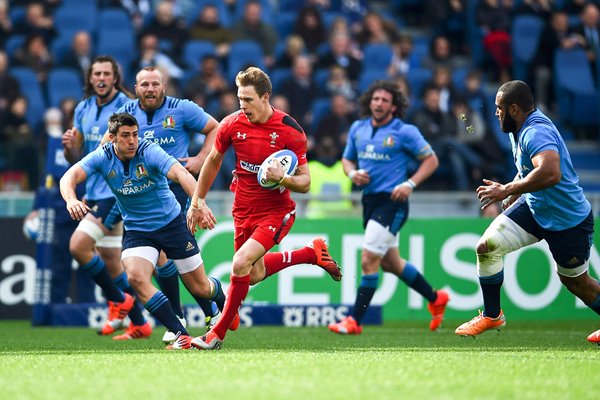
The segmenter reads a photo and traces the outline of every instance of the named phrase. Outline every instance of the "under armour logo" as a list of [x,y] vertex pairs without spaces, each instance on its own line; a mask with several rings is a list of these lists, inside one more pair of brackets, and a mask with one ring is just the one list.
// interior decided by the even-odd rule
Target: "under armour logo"
[[247,134],[245,133],[237,132],[237,138],[245,139]]
[[268,229],[274,232],[276,231],[276,228],[272,226],[269,226]]

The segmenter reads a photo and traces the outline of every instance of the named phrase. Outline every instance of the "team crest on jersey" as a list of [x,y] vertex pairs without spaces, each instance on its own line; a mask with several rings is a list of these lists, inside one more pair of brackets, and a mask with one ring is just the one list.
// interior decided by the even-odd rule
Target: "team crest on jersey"
[[387,136],[389,137],[386,137],[383,143],[383,147],[393,147],[395,142],[392,136]]
[[271,147],[275,147],[276,141],[275,143],[276,139],[280,136],[275,132],[273,132],[269,135],[271,139],[270,145]]
[[139,179],[143,177],[147,177],[148,175],[148,173],[144,165],[145,164],[137,164],[136,166],[135,175],[136,173],[136,178]]
[[163,128],[175,128],[175,120],[173,116],[171,115],[167,115],[163,122]]
[[132,179],[124,179],[123,184],[124,187],[132,186],[133,184],[131,180]]
[[114,178],[116,176],[116,172],[113,170],[111,170],[108,174],[108,178]]

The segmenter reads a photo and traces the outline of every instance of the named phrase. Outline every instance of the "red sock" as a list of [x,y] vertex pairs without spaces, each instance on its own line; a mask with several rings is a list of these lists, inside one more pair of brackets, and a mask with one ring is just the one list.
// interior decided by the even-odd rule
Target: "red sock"
[[230,325],[239,309],[249,290],[250,275],[239,277],[231,275],[231,282],[228,291],[226,302],[220,319],[212,330],[222,341],[224,338]]
[[264,257],[265,270],[266,270],[265,278],[293,265],[302,264],[316,264],[316,255],[313,249],[309,247],[303,247],[303,248],[291,251],[281,252],[267,253]]

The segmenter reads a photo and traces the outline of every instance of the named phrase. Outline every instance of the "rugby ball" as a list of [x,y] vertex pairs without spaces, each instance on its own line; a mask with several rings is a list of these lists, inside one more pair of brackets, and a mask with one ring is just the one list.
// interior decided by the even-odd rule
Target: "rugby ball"
[[25,237],[29,240],[34,241],[36,240],[39,232],[40,226],[40,220],[37,215],[33,217],[25,220],[23,224],[23,233]]
[[293,151],[286,149],[275,152],[267,157],[261,164],[257,174],[257,179],[260,186],[267,189],[277,189],[280,185],[276,182],[269,181],[266,177],[266,171],[273,160],[277,159],[283,168],[286,175],[293,175],[295,172],[298,164],[298,160],[296,155]]

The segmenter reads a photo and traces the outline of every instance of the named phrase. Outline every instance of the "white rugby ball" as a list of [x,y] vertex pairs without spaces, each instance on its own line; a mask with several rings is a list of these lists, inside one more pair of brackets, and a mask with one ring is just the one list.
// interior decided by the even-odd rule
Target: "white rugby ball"
[[259,185],[267,189],[274,189],[280,186],[277,182],[269,181],[266,177],[266,171],[272,160],[277,159],[283,168],[285,174],[292,175],[295,173],[298,163],[297,155],[293,151],[286,149],[276,152],[267,157],[261,164],[257,174],[257,178]]
[[33,217],[24,221],[23,226],[23,233],[25,237],[29,240],[35,241],[38,235],[40,227],[40,220],[37,215]]

